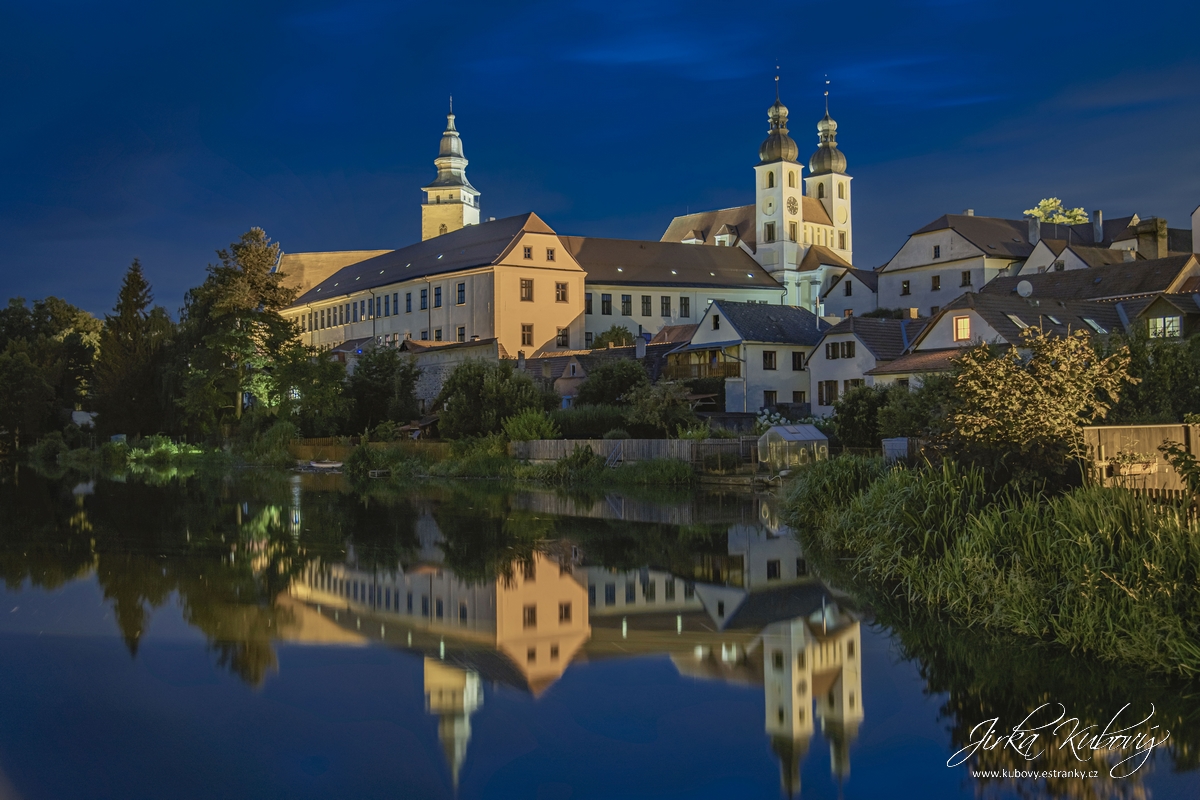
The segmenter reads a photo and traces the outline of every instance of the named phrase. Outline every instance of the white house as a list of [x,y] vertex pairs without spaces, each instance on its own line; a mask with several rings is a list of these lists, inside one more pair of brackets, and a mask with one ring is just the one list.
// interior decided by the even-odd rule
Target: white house
[[809,376],[805,367],[807,357],[829,324],[806,309],[790,306],[715,301],[706,311],[689,343],[679,348],[668,357],[667,376],[674,379],[721,377],[725,379],[725,410],[732,412],[754,412],[783,403],[808,403],[810,396]]
[[845,317],[867,313],[878,309],[878,291],[879,273],[873,270],[848,269],[834,278],[822,296],[824,316]]
[[828,417],[839,397],[857,386],[874,385],[874,379],[869,373],[876,368],[892,362],[905,352],[924,328],[927,321],[918,319],[886,319],[850,316],[826,331],[807,361],[814,397],[811,411],[816,415]]

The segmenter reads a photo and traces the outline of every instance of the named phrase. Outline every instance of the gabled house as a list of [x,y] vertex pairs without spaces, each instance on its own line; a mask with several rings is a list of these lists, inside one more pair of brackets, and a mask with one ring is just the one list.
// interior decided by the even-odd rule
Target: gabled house
[[834,278],[822,297],[824,316],[845,317],[864,314],[878,309],[878,295],[879,273],[873,270],[847,269]]
[[1025,281],[1031,286],[1033,299],[1080,300],[1116,300],[1153,295],[1164,292],[1171,293],[1200,291],[1194,279],[1200,276],[1200,259],[1194,254],[1182,254],[1160,259],[1138,260],[1088,268],[1000,277],[978,291],[982,294],[1016,296],[1018,286]]
[[901,357],[928,323],[924,319],[886,319],[850,316],[827,330],[808,358],[807,364],[813,393],[812,413],[821,416],[829,415],[838,398],[857,386],[873,385],[875,379],[868,373],[877,367],[884,366]]
[[[961,295],[935,315],[913,341],[907,353],[886,364],[866,371],[876,385],[907,381],[911,385],[919,385],[925,374],[949,370],[952,358],[963,348],[981,343],[1019,345],[1023,329],[1034,327],[1061,335],[1081,330],[1095,336],[1128,330],[1116,303],[1031,298],[1024,298],[1014,294],[986,293],[967,293]],[[1072,273],[1046,273],[1059,275]]]
[[1144,259],[1136,250],[1117,249],[1098,246],[1084,245],[1059,239],[1047,239],[1043,238],[1034,247],[1033,251],[1020,270],[1020,275],[1038,274],[1049,271],[1060,271],[1082,269],[1109,265]]
[[782,404],[808,404],[810,394],[809,377],[805,367],[806,359],[830,324],[806,309],[789,306],[715,301],[706,311],[690,341],[669,354],[666,376],[673,379],[723,378],[725,385],[725,410],[729,412],[754,412]]

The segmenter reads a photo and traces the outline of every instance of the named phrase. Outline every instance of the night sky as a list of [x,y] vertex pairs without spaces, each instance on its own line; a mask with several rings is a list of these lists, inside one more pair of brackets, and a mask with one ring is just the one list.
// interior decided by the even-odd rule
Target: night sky
[[909,233],[942,214],[962,211],[1015,218],[1045,195],[1115,215],[1163,216],[1180,228],[1200,201],[1200,10],[1191,2],[1027,4],[980,1],[767,3],[575,2],[511,3],[253,2],[7,2],[0,4],[0,234],[4,296],[61,296],[98,314],[111,308],[121,274],[134,256],[142,259],[159,301],[175,314],[185,289],[200,282],[214,251],[259,225],[288,251],[398,248],[419,239],[419,187],[429,181],[450,93],[485,218],[535,211],[560,233],[658,239],[672,215],[751,202],[758,145],[765,136],[776,65],[803,161],[814,148],[826,73],[831,81],[831,108],[854,181],[855,265],[870,268],[887,261]]

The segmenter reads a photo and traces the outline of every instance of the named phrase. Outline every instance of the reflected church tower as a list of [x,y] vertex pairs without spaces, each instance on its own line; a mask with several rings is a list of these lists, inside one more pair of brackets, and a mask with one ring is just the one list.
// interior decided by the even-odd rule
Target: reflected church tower
[[428,657],[424,659],[424,687],[426,712],[438,716],[438,734],[451,774],[453,786],[457,791],[460,771],[465,759],[471,735],[470,718],[482,705],[483,695],[480,676],[472,670],[463,670]]

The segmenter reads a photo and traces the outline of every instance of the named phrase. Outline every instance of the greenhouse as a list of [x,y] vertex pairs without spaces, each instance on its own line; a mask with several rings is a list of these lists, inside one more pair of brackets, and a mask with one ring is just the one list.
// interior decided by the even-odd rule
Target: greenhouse
[[810,424],[776,425],[768,429],[758,440],[759,461],[765,464],[772,470],[781,470],[828,458],[828,439],[818,428]]

